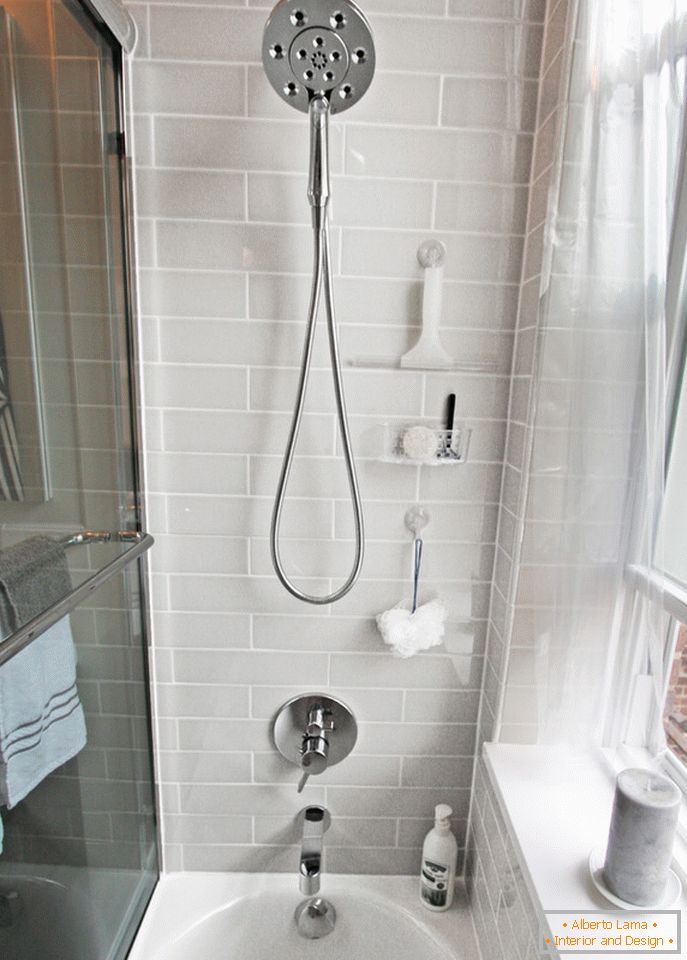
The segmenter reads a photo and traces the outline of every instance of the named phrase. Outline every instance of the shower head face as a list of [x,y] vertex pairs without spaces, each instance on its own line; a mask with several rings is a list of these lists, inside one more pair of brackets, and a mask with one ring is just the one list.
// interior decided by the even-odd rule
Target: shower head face
[[311,97],[325,94],[330,102],[330,113],[338,113],[352,106],[364,95],[372,80],[375,66],[375,53],[371,28],[365,16],[352,0],[280,0],[271,13],[264,30],[262,52],[264,69],[271,84],[282,99],[299,110],[307,113]]

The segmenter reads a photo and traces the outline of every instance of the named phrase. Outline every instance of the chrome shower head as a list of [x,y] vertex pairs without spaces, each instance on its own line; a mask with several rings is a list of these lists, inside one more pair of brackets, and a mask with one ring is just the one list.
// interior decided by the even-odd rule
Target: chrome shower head
[[315,96],[326,96],[330,104],[330,113],[335,114],[353,106],[365,93],[373,77],[375,65],[375,53],[371,28],[364,14],[352,0],[280,0],[268,18],[263,35],[263,65],[270,83],[283,100],[304,112],[308,112],[310,100]]

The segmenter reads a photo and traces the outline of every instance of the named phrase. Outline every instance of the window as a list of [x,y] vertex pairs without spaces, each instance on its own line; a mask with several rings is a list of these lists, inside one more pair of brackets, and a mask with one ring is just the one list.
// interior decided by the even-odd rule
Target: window
[[663,714],[663,722],[668,748],[678,760],[687,766],[687,625],[674,621],[672,632],[674,639],[674,646],[672,654],[672,662]]
[[667,678],[666,695],[663,710],[663,725],[669,750],[687,768],[687,458],[687,379],[683,376],[677,400],[658,540],[664,575],[665,606],[671,617],[667,648]]
[[659,532],[660,553],[664,572],[668,581],[668,588],[682,588],[682,592],[687,592],[687,379],[683,378],[676,409]]
[[[626,613],[621,617],[620,637],[633,639],[618,680],[617,709],[621,727],[619,740],[631,746],[645,746],[653,753],[661,748],[663,732],[668,749],[664,765],[687,794],[687,375],[685,368],[687,337],[687,181],[683,180],[679,195],[667,281],[666,307],[668,340],[672,342],[669,385],[660,385],[661,397],[655,404],[655,448],[647,450],[646,485],[642,502],[636,501],[638,514],[633,525],[641,541],[633,552],[638,560],[625,571],[628,590],[624,598]],[[668,438],[665,479],[659,438],[664,429]],[[666,409],[665,428],[661,422],[660,409]]]

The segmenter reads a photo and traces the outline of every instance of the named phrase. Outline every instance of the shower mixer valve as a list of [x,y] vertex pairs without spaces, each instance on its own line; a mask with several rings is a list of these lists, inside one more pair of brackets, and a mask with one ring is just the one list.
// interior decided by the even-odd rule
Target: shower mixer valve
[[316,776],[345,758],[352,750],[357,738],[357,725],[351,710],[346,704],[336,698],[323,694],[303,694],[285,703],[277,713],[273,725],[273,735],[275,746],[286,759],[300,767],[302,774],[298,786],[298,793],[302,792],[310,776]]

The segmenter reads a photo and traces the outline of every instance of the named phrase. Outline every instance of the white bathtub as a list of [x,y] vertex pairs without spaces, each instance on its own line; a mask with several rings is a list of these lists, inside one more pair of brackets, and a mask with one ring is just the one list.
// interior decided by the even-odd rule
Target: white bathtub
[[337,912],[336,929],[322,940],[305,940],[298,935],[293,917],[295,908],[304,898],[299,893],[296,875],[276,874],[185,873],[164,875],[155,891],[128,960],[302,960],[428,960],[479,960],[472,924],[463,888],[459,887],[453,907],[445,913],[433,913],[423,908],[418,899],[416,877],[324,876],[320,895],[331,901]]

